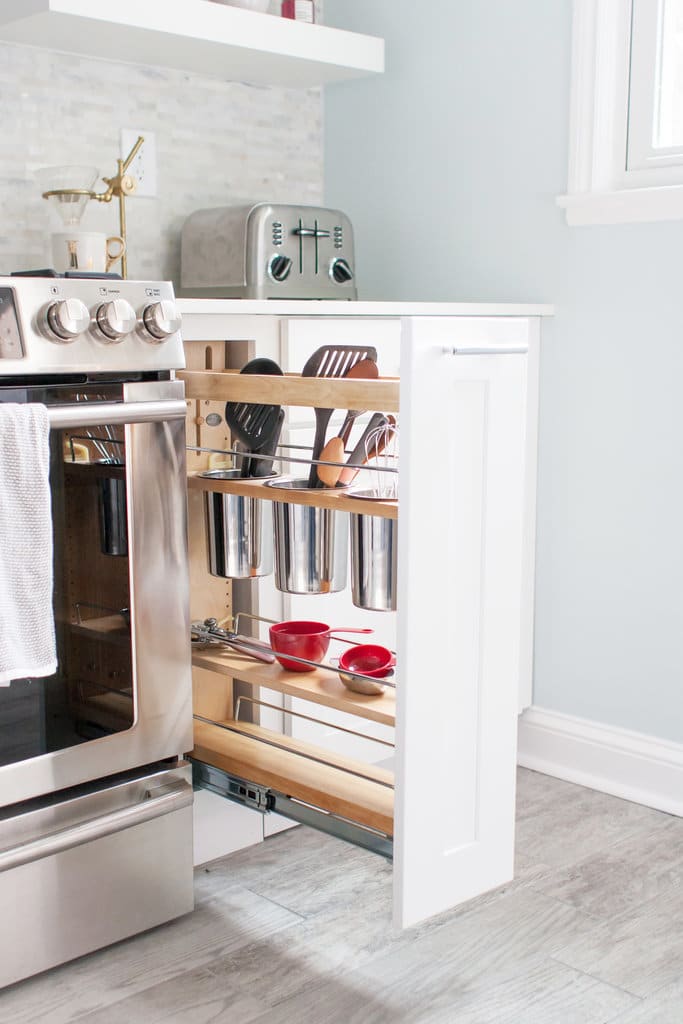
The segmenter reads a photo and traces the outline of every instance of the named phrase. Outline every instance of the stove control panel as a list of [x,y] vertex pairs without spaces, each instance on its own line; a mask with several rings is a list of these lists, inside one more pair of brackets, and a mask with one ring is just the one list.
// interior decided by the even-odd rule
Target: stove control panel
[[88,279],[0,277],[0,375],[89,372],[150,371],[179,369],[185,366],[181,332],[181,317],[176,308],[172,283]]

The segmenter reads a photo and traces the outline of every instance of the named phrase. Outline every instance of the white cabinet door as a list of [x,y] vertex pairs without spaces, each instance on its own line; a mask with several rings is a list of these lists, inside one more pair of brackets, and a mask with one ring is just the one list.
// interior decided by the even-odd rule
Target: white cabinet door
[[520,654],[525,487],[527,355],[514,351],[527,349],[531,321],[523,318],[409,318],[403,321],[401,364],[401,444],[395,845],[395,918],[404,927],[454,906],[513,877],[516,740]]

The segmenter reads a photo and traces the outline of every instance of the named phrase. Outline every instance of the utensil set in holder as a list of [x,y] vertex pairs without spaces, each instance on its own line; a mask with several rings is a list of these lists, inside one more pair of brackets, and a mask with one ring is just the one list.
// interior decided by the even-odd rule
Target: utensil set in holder
[[[263,577],[274,571],[276,587],[286,594],[321,594],[341,591],[347,585],[349,540],[351,536],[352,599],[356,606],[373,610],[395,610],[396,600],[397,524],[394,519],[279,501],[272,502],[236,494],[206,491],[206,503],[209,568],[212,575],[238,579]],[[230,470],[212,470],[200,475],[215,479],[274,476],[266,484],[275,489],[301,490],[348,486],[367,462],[378,459],[398,432],[395,417],[375,412],[344,465],[320,466],[317,461],[341,463],[355,421],[364,410],[349,410],[339,435],[326,443],[327,426],[334,410],[315,408],[316,430],[309,476],[303,479],[281,479],[271,473],[285,412],[279,405],[228,402],[225,413],[226,422],[244,450],[241,467]],[[378,376],[375,348],[364,346],[326,346],[317,350],[304,365],[303,377],[374,379]],[[255,359],[240,372],[281,376],[282,370],[270,359]],[[384,493],[364,492],[369,497],[396,498],[395,475],[377,473]]]
[[[337,592],[347,587],[349,538],[351,542],[352,601],[359,608],[388,611],[396,609],[397,521],[389,518],[253,498],[235,494],[207,491],[205,495],[209,562],[209,571],[214,576],[237,579],[256,578],[270,575],[274,570],[277,590],[292,594],[320,594]],[[268,484],[274,488],[307,489],[307,480],[282,481],[274,480]],[[215,470],[201,475],[215,479],[235,479],[240,477],[240,470]]]

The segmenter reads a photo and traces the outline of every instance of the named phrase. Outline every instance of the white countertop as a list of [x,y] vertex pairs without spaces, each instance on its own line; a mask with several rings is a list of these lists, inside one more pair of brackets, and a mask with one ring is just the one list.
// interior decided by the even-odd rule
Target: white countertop
[[478,317],[530,317],[554,315],[554,306],[546,304],[393,302],[313,300],[264,300],[197,298],[178,298],[177,304],[182,316],[241,316],[312,317],[376,317],[388,319],[412,316],[429,316],[438,317],[455,316]]

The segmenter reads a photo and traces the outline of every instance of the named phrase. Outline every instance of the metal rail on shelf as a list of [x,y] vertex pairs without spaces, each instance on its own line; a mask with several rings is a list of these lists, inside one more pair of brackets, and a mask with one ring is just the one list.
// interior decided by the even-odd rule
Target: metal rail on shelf
[[[380,785],[390,789],[395,788],[391,783],[381,781],[371,775],[347,767],[311,753],[293,749],[285,743],[279,743],[273,739],[255,735],[249,735],[249,739],[258,743],[281,750],[317,764],[332,768],[354,777]],[[233,725],[228,721],[216,721],[194,713],[193,718],[204,723],[241,736],[245,736],[244,732]],[[331,723],[309,719],[334,728],[339,728]],[[359,737],[376,742],[373,738],[356,732]],[[297,714],[278,707],[278,710],[293,715]],[[385,745],[394,746],[389,743]]]
[[[303,658],[288,653],[284,656],[288,660],[319,669],[339,674],[339,667]],[[391,676],[377,677],[370,676],[347,669],[343,669],[344,674],[362,680],[368,680],[376,684],[380,683],[396,690],[396,683],[392,681]],[[234,632],[239,632],[239,618],[247,618],[257,621],[277,625],[278,621],[249,613],[239,612],[234,616],[233,623]],[[354,647],[358,642],[334,636],[334,640]],[[261,648],[265,646],[269,651],[274,649],[263,641],[254,638],[254,645]],[[395,656],[397,651],[387,649]]]
[[[349,466],[347,462],[336,462],[317,460],[311,458],[305,459],[287,456],[253,453],[248,453],[233,449],[219,449],[200,446],[186,445],[186,450],[200,453],[226,455],[244,457],[246,453],[251,458],[262,460],[285,462],[309,466],[326,466],[345,469],[350,468],[354,470],[376,472],[392,474],[398,474],[398,468],[390,467],[383,467],[366,464]],[[300,450],[313,450],[303,446],[279,445],[277,447],[296,448]],[[382,457],[389,458],[396,458],[390,455]]]
[[395,749],[395,744],[390,741],[377,738],[368,735],[336,724],[319,718],[290,710],[274,704],[244,695],[239,695],[235,705],[235,720],[239,722],[239,716],[242,701],[272,709],[285,714],[318,724],[331,727],[337,730],[356,737],[378,743],[385,746]]

